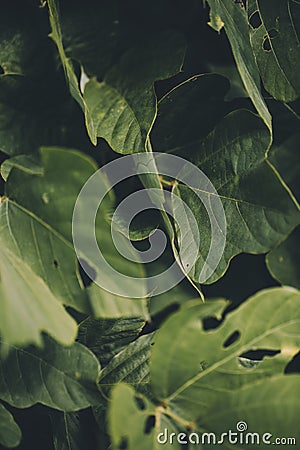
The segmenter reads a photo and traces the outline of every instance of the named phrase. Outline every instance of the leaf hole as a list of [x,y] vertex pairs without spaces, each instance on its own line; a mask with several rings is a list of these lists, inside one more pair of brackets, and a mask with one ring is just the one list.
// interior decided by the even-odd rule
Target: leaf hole
[[5,73],[5,72],[2,66],[0,64],[0,75],[6,74]]
[[223,347],[226,348],[227,348],[232,345],[238,341],[241,335],[239,331],[237,330],[236,330],[229,336],[223,344]]
[[57,268],[59,267],[59,264],[57,260],[55,259],[53,262],[54,267]]
[[300,353],[299,351],[287,365],[284,372],[287,373],[300,373]]
[[118,445],[119,450],[125,450],[129,447],[128,442],[128,438],[126,437],[122,437],[120,441],[119,446]]
[[146,434],[150,434],[150,433],[153,429],[155,426],[155,416],[153,415],[149,416],[148,416],[145,423],[144,432]]
[[141,397],[137,396],[134,397],[137,405],[140,410],[144,410],[146,409],[146,405],[144,401]]
[[214,317],[207,317],[203,319],[202,320],[202,326],[205,331],[217,328],[221,323],[222,322],[218,320]]
[[249,18],[249,22],[251,27],[254,29],[256,29],[260,27],[262,23],[260,16],[258,11],[255,11]]
[[258,349],[260,350],[251,350],[241,355],[241,357],[247,358],[247,359],[255,361],[262,361],[266,356],[269,357],[273,357],[280,353],[280,350]]
[[271,52],[271,45],[270,40],[268,35],[267,34],[264,38],[263,43],[263,50],[267,52]]
[[96,272],[85,260],[81,259],[79,259],[79,273],[83,283],[84,287],[86,287],[90,286],[95,279],[96,277]]

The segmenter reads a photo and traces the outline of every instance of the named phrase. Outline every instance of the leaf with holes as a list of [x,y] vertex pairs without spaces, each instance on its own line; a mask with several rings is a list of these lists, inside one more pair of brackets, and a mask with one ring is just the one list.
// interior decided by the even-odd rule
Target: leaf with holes
[[[284,371],[286,365],[299,350],[300,344],[299,324],[300,318],[299,314],[300,294],[291,288],[274,288],[257,293],[237,309],[227,315],[224,321],[216,329],[204,330],[204,319],[210,317],[220,318],[226,306],[226,302],[219,300],[200,305],[191,303],[169,318],[156,336],[156,343],[152,350],[151,367],[152,387],[154,395],[169,408],[173,408],[187,420],[194,421],[201,426],[207,413],[220,396],[226,396],[233,392],[238,393],[259,381],[268,383],[269,378]],[[272,357],[266,357],[254,367],[249,368],[239,360],[243,356],[252,357],[251,353],[259,350],[276,355]],[[245,419],[249,416],[253,424],[255,418],[250,409]],[[226,409],[226,400],[222,405]],[[180,359],[173,357],[180,354]],[[273,424],[273,430],[278,425]],[[251,316],[256,319],[250,321]]]
[[300,6],[299,2],[292,0],[283,1],[279,0],[275,0],[271,2],[267,0],[257,0],[256,9],[252,14],[259,14],[261,21],[261,25],[251,31],[251,42],[255,56],[265,88],[274,98],[286,102],[290,102],[296,99],[300,96],[300,83],[299,79],[300,63]]
[[35,404],[40,403],[62,411],[74,411],[85,408],[96,403],[100,396],[96,384],[99,378],[100,366],[96,357],[85,347],[78,343],[74,343],[71,347],[64,347],[49,338],[45,338],[45,346],[43,350],[32,347],[22,348],[12,347],[8,357],[0,362],[0,398],[4,400],[11,405],[20,408],[26,408]]
[[[164,433],[164,429],[168,429],[170,433],[179,431],[170,418],[158,412],[154,404],[145,397],[140,394],[135,393],[133,388],[123,383],[119,383],[113,390],[109,411],[109,428],[112,441],[112,449],[115,450],[122,448],[129,450],[135,450],[140,447],[142,441],[144,450],[158,450],[161,446],[157,439],[158,433]],[[163,447],[169,450],[178,450],[182,447],[175,440],[175,444],[168,444]],[[127,406],[120,408],[120,405]]]

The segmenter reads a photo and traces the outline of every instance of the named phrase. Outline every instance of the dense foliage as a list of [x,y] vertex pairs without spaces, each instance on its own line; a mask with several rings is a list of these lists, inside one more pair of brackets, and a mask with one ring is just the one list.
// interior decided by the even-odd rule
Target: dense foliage
[[[298,354],[300,345],[299,181],[300,59],[300,3],[296,0],[165,0],[139,1],[3,0],[0,4],[0,147],[1,155],[0,252],[0,444],[3,448],[71,450],[101,449],[136,450],[193,448],[193,442],[185,443],[186,436],[206,436],[198,448],[255,448],[257,443],[242,441],[241,433],[271,434],[270,443],[259,441],[262,449],[273,443],[285,448],[288,437],[295,449],[300,447],[300,383]],[[127,154],[160,152],[185,158],[203,171],[216,188],[224,209],[227,223],[225,247],[217,267],[204,283],[198,284],[209,251],[212,231],[207,211],[191,187],[177,179],[164,178],[153,162],[151,173],[129,178],[110,190],[98,212],[94,231],[106,258],[119,272],[143,279],[135,299],[107,291],[96,282],[107,276],[85,256],[79,262],[73,245],[72,220],[75,202],[85,182],[101,167]],[[153,263],[127,261],[116,249],[110,232],[114,207],[144,187],[175,195],[186,203],[194,219],[172,199],[173,217],[165,211],[163,203],[151,196],[153,207],[132,220],[130,235],[135,252],[147,250],[153,230],[162,229],[168,238],[164,253]],[[166,269],[176,259],[185,277],[170,290],[157,295],[147,287],[147,278]],[[215,445],[208,433],[218,437],[229,430],[240,431],[238,444],[226,440]],[[196,261],[191,267],[177,259],[184,241],[187,262],[196,247]],[[89,263],[95,277],[89,278],[82,267]],[[123,217],[119,217],[117,233],[124,235]],[[199,228],[200,244],[195,241],[194,224]],[[185,223],[186,235],[178,227],[178,223]],[[167,434],[166,444],[159,442]],[[210,192],[203,192],[211,202]]]

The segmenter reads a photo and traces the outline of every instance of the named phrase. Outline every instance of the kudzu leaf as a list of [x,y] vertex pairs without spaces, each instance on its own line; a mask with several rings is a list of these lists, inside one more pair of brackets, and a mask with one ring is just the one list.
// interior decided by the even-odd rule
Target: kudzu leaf
[[[169,408],[173,409],[186,420],[194,421],[200,425],[206,420],[207,412],[216,414],[218,410],[213,410],[214,404],[224,399],[224,409],[231,394],[238,398],[238,392],[242,395],[244,389],[253,387],[258,381],[269,383],[269,379],[283,372],[286,365],[299,350],[300,344],[299,326],[300,318],[299,313],[300,295],[298,291],[291,288],[273,288],[258,293],[226,316],[225,320],[215,329],[205,330],[203,323],[204,319],[210,317],[220,317],[227,303],[220,300],[206,303],[202,305],[192,303],[168,319],[157,334],[151,357],[151,381],[154,395]],[[265,358],[251,369],[239,362],[239,357],[258,350],[275,352],[275,356]],[[284,422],[285,410],[279,407],[270,432],[276,431],[277,426]],[[250,408],[247,417],[255,422],[255,415]],[[283,376],[282,381],[282,389],[289,378]],[[272,417],[272,402],[268,407],[270,417]],[[247,408],[246,404],[240,403],[240,407]],[[280,395],[276,401],[280,405]],[[276,397],[276,391],[272,394]],[[256,401],[259,396],[258,390]]]
[[135,153],[145,151],[146,141],[156,115],[157,103],[154,87],[155,81],[171,77],[180,71],[183,61],[185,50],[185,43],[182,36],[173,32],[164,32],[159,34],[154,38],[144,40],[126,52],[117,64],[111,67],[104,77],[104,81],[100,83],[94,78],[85,85],[84,98],[91,112],[97,136],[106,139],[113,150],[119,153]]
[[17,447],[20,443],[22,434],[20,429],[18,425],[15,421],[11,413],[6,409],[2,403],[0,403],[0,444],[6,447],[11,448]]
[[[195,146],[192,160],[204,173],[210,180],[216,189],[224,207],[227,224],[227,230],[225,250],[215,271],[206,282],[210,283],[220,278],[225,272],[232,257],[242,252],[258,254],[267,252],[286,237],[299,222],[299,211],[275,172],[265,159],[265,155],[269,140],[269,135],[261,120],[257,116],[246,110],[237,110],[226,116],[200,145]],[[200,237],[200,243],[198,259],[189,274],[195,281],[199,281],[199,276],[203,267],[210,247],[211,231],[210,220],[204,206],[196,195],[187,186],[179,184],[174,187],[174,192],[182,198],[191,209],[199,227]],[[185,220],[189,222],[183,207],[174,209],[175,216],[180,224]],[[187,256],[195,244],[192,232],[188,236],[187,247],[181,252]],[[179,243],[182,237],[178,233]],[[186,156],[184,151],[181,156]],[[208,198],[211,194],[207,192]]]
[[255,56],[265,88],[272,96],[278,100],[289,102],[297,99],[300,95],[300,83],[299,79],[300,63],[300,49],[299,45],[300,33],[300,4],[296,1],[287,1],[275,0],[271,2],[267,0],[257,0],[254,14],[258,12],[261,20],[261,25],[251,31],[251,42]]
[[216,31],[220,31],[219,26],[220,22],[224,23],[224,28],[230,43],[237,67],[244,84],[245,88],[257,111],[267,126],[272,136],[272,119],[260,90],[260,81],[259,72],[254,57],[250,42],[250,35],[247,15],[245,9],[239,4],[232,0],[207,0],[210,7],[211,24]]
[[[144,450],[158,450],[162,446],[157,440],[158,433],[162,433],[166,427],[170,432],[178,432],[178,430],[169,418],[159,412],[153,403],[140,394],[136,394],[133,388],[123,383],[119,383],[113,390],[108,414],[110,434],[112,442],[112,449],[116,450],[126,446],[126,450],[135,450],[141,446],[141,441]],[[172,445],[168,444],[163,447],[169,450],[173,449],[178,450],[182,447],[175,441]]]
[[63,411],[74,411],[85,408],[96,403],[100,396],[96,384],[98,380],[100,371],[100,366],[96,356],[80,343],[75,343],[70,347],[65,347],[46,337],[44,350],[32,347],[22,348],[12,347],[7,358],[0,360],[0,398],[4,400],[11,405],[18,408],[26,408],[38,403]]

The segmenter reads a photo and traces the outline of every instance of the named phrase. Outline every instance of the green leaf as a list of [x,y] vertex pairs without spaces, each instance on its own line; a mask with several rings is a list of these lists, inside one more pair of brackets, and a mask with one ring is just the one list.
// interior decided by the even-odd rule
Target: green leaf
[[21,431],[19,427],[15,421],[11,413],[5,408],[3,404],[0,403],[0,444],[6,447],[11,448],[17,447],[20,443],[22,435]]
[[[237,110],[225,117],[200,145],[195,148],[192,160],[204,173],[211,181],[218,193],[223,205],[227,222],[227,232],[225,249],[219,264],[214,273],[206,282],[210,283],[215,281],[223,275],[232,257],[242,252],[258,254],[267,252],[286,237],[299,222],[299,211],[275,172],[265,159],[265,154],[268,147],[269,137],[268,133],[262,122],[258,117],[246,110]],[[189,275],[197,282],[210,247],[211,233],[211,226],[206,209],[197,196],[186,186],[180,184],[174,187],[174,193],[180,196],[191,209],[197,222],[201,238],[198,258],[194,267],[189,271]],[[175,216],[180,224],[187,220],[186,227],[192,227],[183,207],[179,207],[173,210]],[[186,247],[182,249],[182,254],[188,256],[193,246],[198,245],[194,241],[193,233],[189,233],[186,243]],[[182,236],[178,235],[179,244]],[[207,193],[208,197],[212,194]]]
[[[251,443],[256,444],[258,438],[250,434],[259,433],[259,438],[260,446],[264,447],[263,442],[263,435],[270,433],[267,437],[269,444],[265,443],[265,448],[270,444],[275,444],[277,438],[293,438],[295,443],[299,442],[300,435],[299,431],[298,420],[300,409],[300,404],[299,397],[294,395],[300,388],[300,375],[291,375],[287,376],[279,375],[267,380],[261,380],[223,397],[216,401],[203,419],[202,427],[209,431],[214,431],[219,438],[223,433],[229,430],[238,431],[237,424],[241,421],[246,423],[247,429],[242,435],[243,439],[239,448],[243,448],[247,449]],[[232,445],[224,443],[225,448],[232,449]],[[257,448],[254,444],[251,448]]]
[[93,408],[95,418],[100,426],[103,426],[103,415],[107,406],[106,401],[110,395],[113,388],[123,382],[130,384],[141,393],[145,393],[151,397],[150,388],[150,370],[149,366],[150,360],[150,354],[151,346],[154,345],[154,333],[142,336],[130,343],[112,358],[106,367],[101,371],[99,383],[99,389],[103,396],[103,400]]
[[17,408],[26,408],[38,403],[63,411],[74,411],[85,408],[96,403],[100,396],[98,392],[96,384],[99,378],[100,368],[97,358],[85,347],[77,342],[70,347],[63,347],[48,337],[45,341],[45,348],[41,350],[33,347],[23,348],[12,347],[7,358],[0,361],[0,398]]
[[[1,235],[2,271],[10,268],[10,275],[7,274],[5,302],[5,323],[1,323],[5,338],[11,342],[20,343],[23,338],[27,342],[38,341],[37,331],[44,330],[61,339],[65,343],[71,343],[70,335],[75,336],[74,322],[69,318],[65,325],[65,330],[61,328],[61,320],[68,318],[59,302],[71,306],[80,311],[90,313],[91,309],[95,315],[103,314],[106,318],[132,314],[136,316],[145,315],[146,304],[144,300],[137,300],[131,304],[131,299],[119,298],[94,285],[85,290],[78,272],[76,257],[72,241],[72,217],[74,205],[78,194],[86,180],[95,172],[96,167],[93,161],[79,152],[57,148],[44,148],[41,152],[41,159],[44,171],[43,175],[32,175],[14,168],[11,173],[6,184],[6,195],[1,204],[0,224],[2,231]],[[117,252],[113,245],[109,226],[104,217],[105,211],[100,207],[97,229],[104,245],[103,254],[126,273],[140,274],[142,269],[140,264],[124,262],[122,258],[116,258]],[[38,301],[34,314],[31,297],[33,294]],[[25,309],[24,298],[31,300]],[[112,194],[107,204],[112,205],[113,199]],[[22,313],[28,320],[22,324]],[[16,272],[21,276],[16,285]],[[11,263],[6,269],[6,258]],[[55,319],[55,310],[58,315]]]
[[80,106],[84,113],[86,126],[90,139],[95,146],[97,142],[96,135],[96,131],[94,126],[94,122],[89,109],[88,105],[84,99],[79,87],[79,82],[73,67],[71,59],[66,56],[65,51],[63,45],[62,38],[59,15],[55,0],[47,0],[48,7],[49,11],[49,18],[52,31],[51,32],[50,36],[56,44],[59,54],[64,70],[69,89],[72,96]]
[[[228,315],[218,328],[205,331],[203,324],[204,319],[210,317],[220,317],[226,305],[224,301],[208,302],[202,305],[191,303],[168,319],[157,334],[151,360],[151,376],[154,395],[165,405],[186,420],[194,421],[200,426],[207,420],[208,414],[219,412],[213,406],[222,402],[223,408],[227,408],[227,399],[240,394],[240,408],[247,409],[247,403],[242,402],[243,389],[252,388],[260,381],[268,385],[269,379],[283,372],[286,365],[299,350],[300,344],[299,324],[300,320],[300,293],[292,288],[275,288],[259,292]],[[254,367],[250,368],[240,363],[239,357],[256,350],[276,351],[280,353],[272,357],[266,357]],[[285,409],[281,409],[273,416],[271,404],[269,410],[269,417],[275,418],[270,432],[276,431],[280,423],[284,421]],[[247,419],[255,421],[255,413],[248,409]],[[282,377],[282,389],[289,377]],[[275,398],[280,390],[272,392]],[[256,404],[260,395],[257,389]],[[279,393],[277,400],[278,405],[281,398]]]
[[138,387],[142,390],[146,389],[150,379],[149,374],[149,363],[151,344],[153,344],[153,333],[151,333],[140,337],[126,346],[126,347],[113,357],[107,366],[101,371],[99,383],[99,387],[103,392],[107,392],[115,384],[123,381]]
[[[112,449],[116,450],[125,445],[128,450],[137,450],[142,445],[144,450],[157,450],[161,448],[161,444],[157,442],[157,435],[166,428],[172,432],[177,430],[169,418],[156,411],[155,405],[145,397],[135,393],[131,386],[121,383],[113,389],[111,401],[109,409],[109,426],[112,443]],[[169,450],[178,450],[182,447],[176,442],[172,445],[167,445],[163,447]],[[151,428],[152,422],[156,423]]]
[[[41,160],[44,170],[43,175],[32,175],[16,168],[12,170],[5,186],[5,196],[1,206],[2,248],[18,259],[22,259],[25,265],[29,266],[36,275],[42,278],[57,298],[63,303],[85,312],[90,312],[89,304],[77,272],[76,257],[72,244],[71,229],[72,211],[78,194],[82,186],[87,179],[96,169],[94,162],[79,152],[58,148],[46,149],[41,150]],[[69,167],[69,171],[65,172],[64,167]]]
[[[177,437],[183,441],[192,433],[197,435],[204,448],[211,448],[207,445],[208,433],[215,433],[217,439],[230,430],[236,431],[238,422],[244,421],[249,432],[262,434],[268,432],[273,436],[272,443],[276,437],[288,436],[298,438],[299,433],[297,423],[300,405],[299,398],[293,394],[299,389],[300,375],[282,375],[287,364],[298,352],[300,347],[299,322],[300,292],[290,288],[272,288],[258,293],[226,316],[223,322],[216,328],[206,330],[205,320],[214,317],[220,320],[227,305],[224,300],[209,301],[203,304],[191,302],[169,318],[157,333],[151,357],[151,382],[155,403],[136,393],[128,386],[120,384],[113,389],[109,411],[109,425],[113,448],[119,448],[121,444],[132,450],[137,449],[137,442],[145,442],[146,448],[158,449],[158,434],[163,441],[166,437],[165,446],[177,445]],[[262,360],[254,361],[244,358],[252,351],[275,352],[274,356],[265,356]],[[225,448],[233,448],[223,436]],[[245,442],[240,442],[239,448],[246,448]]]
[[81,323],[79,330],[79,341],[92,350],[104,367],[111,359],[131,342],[137,338],[141,332],[145,324],[145,321],[139,318],[103,320],[102,319],[96,320],[89,318]]
[[156,115],[157,103],[154,87],[155,81],[171,77],[180,71],[183,61],[185,50],[185,43],[181,35],[171,32],[165,32],[157,35],[155,39],[145,39],[125,53],[117,64],[112,67],[104,76],[104,81],[100,83],[94,78],[85,85],[84,98],[91,112],[97,136],[106,139],[113,150],[119,153],[133,153],[145,151],[146,141]]
[[30,174],[37,175],[43,175],[43,169],[37,160],[33,156],[23,155],[18,155],[8,159],[3,162],[1,166],[1,174],[2,178],[6,181],[12,169],[15,167],[22,170]]
[[300,288],[300,260],[299,256],[300,238],[299,227],[294,230],[294,231],[288,238],[269,253],[267,254],[266,259],[267,266],[269,271],[274,278],[284,285],[292,286],[296,288]]
[[299,44],[300,34],[300,4],[296,1],[287,1],[275,0],[271,2],[267,0],[257,0],[256,7],[262,22],[258,28],[252,30],[251,37],[251,42],[255,56],[265,88],[273,97],[279,100],[287,102],[293,101],[300,96],[300,83],[299,79],[300,63],[300,48]]
[[220,23],[220,21],[224,23],[224,28],[229,40],[238,70],[243,81],[245,88],[257,111],[264,121],[268,128],[272,136],[272,119],[261,93],[260,88],[260,79],[258,70],[251,47],[250,40],[248,20],[246,12],[238,3],[231,0],[207,0],[211,10],[210,15],[212,24],[218,32],[220,27],[215,27],[215,22]]
[[[42,345],[41,331],[45,331],[57,340],[67,345],[73,343],[77,334],[77,325],[75,321],[66,311],[61,303],[50,290],[46,283],[39,277],[35,273],[27,264],[6,246],[6,236],[2,227],[1,234],[0,267],[0,306],[1,310],[0,323],[0,328],[1,336],[6,344],[10,344],[25,345],[31,343]],[[2,205],[1,212],[4,208]]]

